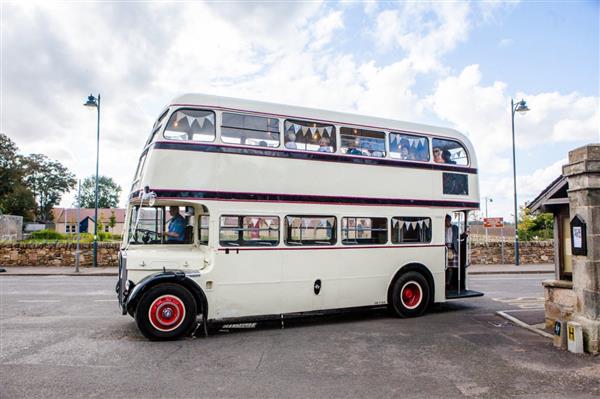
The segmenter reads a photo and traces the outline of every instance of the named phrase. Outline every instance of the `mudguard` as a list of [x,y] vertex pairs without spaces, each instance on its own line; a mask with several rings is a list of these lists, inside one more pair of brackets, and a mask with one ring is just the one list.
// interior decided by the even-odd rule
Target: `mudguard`
[[[126,299],[125,306],[127,312],[133,317],[137,306],[138,302],[149,289],[159,284],[166,283],[173,283],[181,285],[190,291],[197,303],[197,314],[203,313],[206,316],[208,306],[206,297],[200,286],[191,278],[191,274],[187,274],[182,271],[178,270],[176,271],[165,271],[153,274],[146,277],[133,287]],[[193,273],[194,277],[200,273]]]

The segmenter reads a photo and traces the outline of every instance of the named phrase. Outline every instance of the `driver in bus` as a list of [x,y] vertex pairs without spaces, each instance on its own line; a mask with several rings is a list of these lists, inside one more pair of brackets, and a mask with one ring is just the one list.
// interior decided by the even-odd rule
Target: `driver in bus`
[[185,239],[185,232],[186,222],[184,218],[180,215],[178,206],[169,206],[169,214],[171,215],[171,219],[167,222],[168,224],[168,231],[164,233],[167,238],[167,242],[172,243],[182,243]]

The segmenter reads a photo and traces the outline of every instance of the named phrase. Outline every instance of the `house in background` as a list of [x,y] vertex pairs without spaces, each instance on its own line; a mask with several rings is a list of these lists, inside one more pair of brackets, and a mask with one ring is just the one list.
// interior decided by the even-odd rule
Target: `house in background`
[[[77,226],[79,223],[79,231],[83,233],[86,232],[93,234],[95,221],[94,220],[95,209],[91,208],[82,208],[79,210],[80,214],[78,224],[77,217],[77,208],[53,208],[53,220],[54,230],[60,233],[67,234],[77,233]],[[125,216],[126,210],[121,208],[99,208],[98,213],[99,219],[102,226],[102,231],[117,235],[122,235],[125,221]],[[110,228],[110,222],[113,215],[115,223],[114,227]]]

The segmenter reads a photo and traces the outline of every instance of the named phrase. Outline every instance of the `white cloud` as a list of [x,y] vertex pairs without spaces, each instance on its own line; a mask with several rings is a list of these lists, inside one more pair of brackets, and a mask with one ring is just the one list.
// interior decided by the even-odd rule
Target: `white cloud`
[[[502,216],[508,219],[514,212],[513,195],[514,185],[512,176],[496,177],[488,175],[481,178],[481,198],[486,197],[493,199],[493,204],[488,205],[490,217],[495,216]],[[526,202],[530,202],[536,197],[555,179],[562,174],[562,166],[568,163],[566,157],[547,166],[537,169],[530,174],[517,176],[517,186],[518,202],[519,206]],[[484,205],[483,198],[482,200],[482,208]]]
[[502,38],[498,43],[498,47],[504,48],[512,46],[513,42],[513,39],[509,38]]
[[312,50],[321,50],[326,44],[330,43],[331,40],[335,31],[344,27],[344,25],[342,17],[343,15],[341,11],[331,11],[329,14],[316,21],[310,28],[313,38],[309,48]]
[[466,40],[471,24],[468,17],[470,9],[469,4],[465,2],[454,3],[424,2],[407,2],[401,4],[398,10],[384,10],[378,14],[374,34],[375,38],[382,48],[398,47],[406,52],[407,57],[418,71],[423,72],[444,69],[439,58],[454,48],[460,42]]

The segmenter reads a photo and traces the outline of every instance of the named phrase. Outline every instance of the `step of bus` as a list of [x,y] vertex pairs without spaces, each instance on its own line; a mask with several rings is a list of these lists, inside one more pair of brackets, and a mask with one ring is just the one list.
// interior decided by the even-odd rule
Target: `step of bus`
[[485,295],[481,292],[470,290],[460,290],[462,291],[454,290],[446,290],[446,299],[468,298],[473,297],[477,297]]

